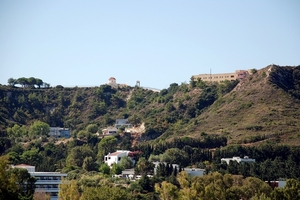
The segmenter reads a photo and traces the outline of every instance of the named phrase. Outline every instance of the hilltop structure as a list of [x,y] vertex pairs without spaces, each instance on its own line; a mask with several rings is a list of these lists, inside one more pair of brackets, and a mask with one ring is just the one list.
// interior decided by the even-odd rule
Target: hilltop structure
[[219,82],[227,80],[231,81],[238,80],[242,80],[249,75],[249,71],[245,70],[237,70],[233,73],[229,73],[215,74],[201,74],[192,76],[195,82],[196,81],[199,79],[203,80],[201,81],[206,81]]

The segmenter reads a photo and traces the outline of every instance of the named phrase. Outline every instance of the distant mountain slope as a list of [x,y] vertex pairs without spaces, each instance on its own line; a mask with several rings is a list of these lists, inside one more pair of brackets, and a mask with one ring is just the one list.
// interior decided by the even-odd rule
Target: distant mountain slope
[[269,139],[291,144],[300,145],[300,94],[300,67],[283,67],[271,65],[254,73],[243,82],[239,83],[234,90],[218,100],[204,113],[197,118],[198,122],[194,135],[202,131],[209,133],[217,133],[222,135],[226,135],[231,143],[256,142],[254,141]]

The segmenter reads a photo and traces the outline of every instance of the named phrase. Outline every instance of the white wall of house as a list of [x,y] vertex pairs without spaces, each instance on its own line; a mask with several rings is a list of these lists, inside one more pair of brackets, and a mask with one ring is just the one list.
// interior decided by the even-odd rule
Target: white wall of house
[[119,150],[113,153],[110,153],[104,157],[104,161],[108,166],[112,166],[115,162],[117,165],[120,161],[122,157],[128,156],[128,155],[130,151],[124,150]]

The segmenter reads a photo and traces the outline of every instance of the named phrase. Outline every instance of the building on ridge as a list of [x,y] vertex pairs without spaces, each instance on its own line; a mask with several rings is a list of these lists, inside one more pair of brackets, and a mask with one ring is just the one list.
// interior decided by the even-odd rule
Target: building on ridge
[[108,81],[108,85],[110,85],[112,87],[117,87],[118,86],[116,82],[116,78],[112,77],[110,77]]
[[249,72],[246,70],[237,70],[234,72],[230,73],[212,74],[204,74],[194,75],[192,76],[195,82],[196,81],[199,79],[200,79],[203,81],[219,82],[227,80],[232,81],[238,80],[240,81],[242,80],[249,75]]

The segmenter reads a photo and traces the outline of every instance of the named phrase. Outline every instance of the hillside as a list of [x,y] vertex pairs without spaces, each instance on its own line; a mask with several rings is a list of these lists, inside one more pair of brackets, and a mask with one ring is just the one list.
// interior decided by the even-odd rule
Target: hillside
[[202,131],[209,133],[216,133],[227,136],[231,143],[249,143],[264,140],[291,144],[296,145],[300,145],[300,86],[299,82],[300,78],[300,67],[281,67],[272,65],[258,71],[247,78],[244,82],[240,82],[231,92],[219,99],[201,115],[197,118],[198,125],[195,129],[194,135]]
[[119,87],[115,89],[107,85],[90,88],[64,88],[60,86],[49,88],[34,89],[5,86],[0,87],[0,132],[2,136],[6,136],[6,129],[16,124],[28,126],[36,120],[41,120],[52,126],[71,128],[74,136],[90,124],[96,124],[99,131],[108,126],[113,125],[116,118],[129,118],[133,124],[138,125],[144,121],[145,132],[127,136],[131,142],[150,140],[159,141],[183,136],[202,137],[208,134],[219,135],[227,138],[229,143],[251,143],[260,141],[269,142],[278,142],[295,145],[300,145],[300,67],[282,67],[273,65],[256,71],[242,82],[207,83],[200,81],[179,85],[175,83],[170,84],[169,88],[156,92],[137,87]]

